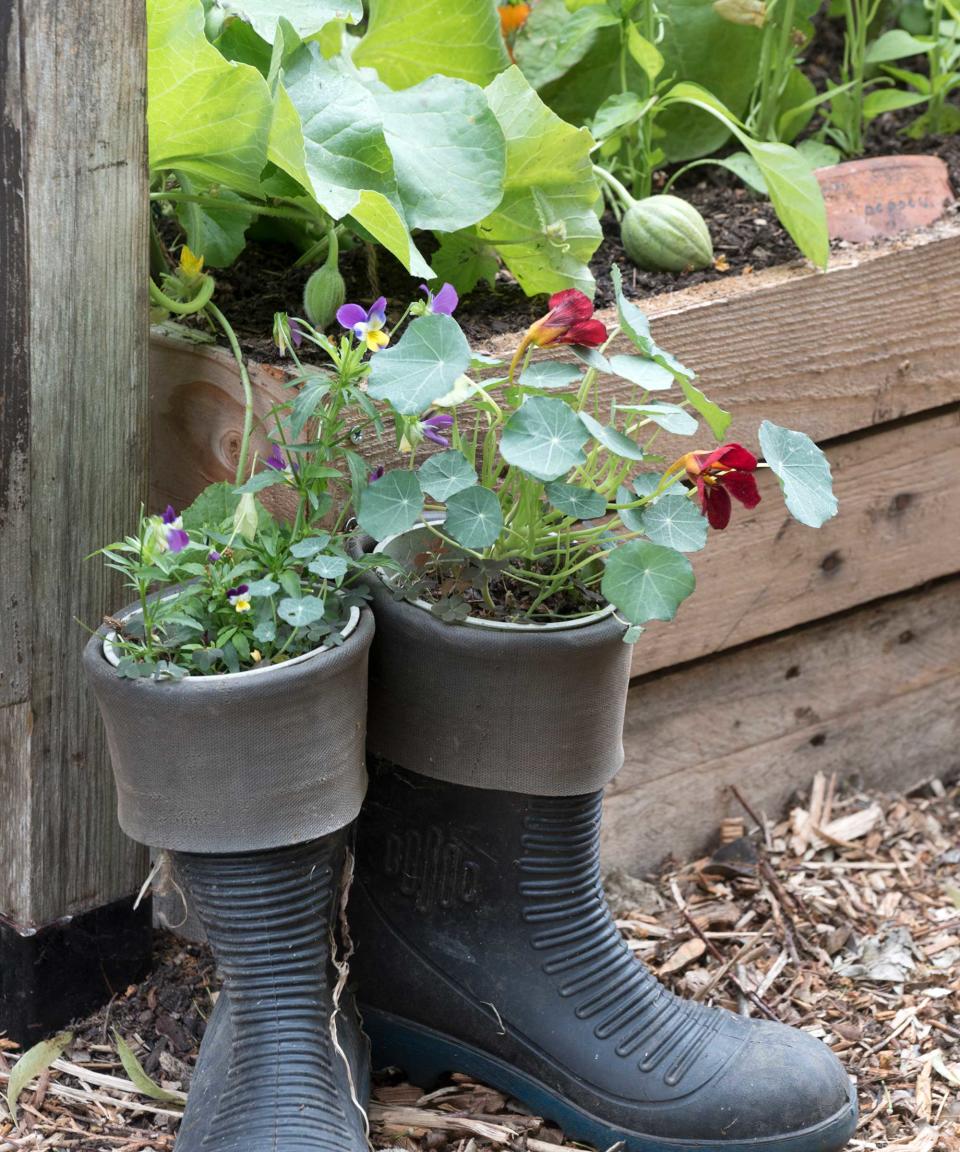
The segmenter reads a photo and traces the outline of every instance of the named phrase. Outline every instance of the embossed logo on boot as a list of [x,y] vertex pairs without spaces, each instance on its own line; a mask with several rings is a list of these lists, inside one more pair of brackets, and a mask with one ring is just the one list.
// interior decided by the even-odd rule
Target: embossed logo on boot
[[472,905],[478,897],[480,864],[468,858],[466,846],[454,839],[446,839],[442,829],[436,826],[429,826],[423,830],[413,829],[390,833],[385,841],[384,874],[398,880],[398,890],[413,901],[417,911],[426,912],[434,908],[450,908],[459,903]]

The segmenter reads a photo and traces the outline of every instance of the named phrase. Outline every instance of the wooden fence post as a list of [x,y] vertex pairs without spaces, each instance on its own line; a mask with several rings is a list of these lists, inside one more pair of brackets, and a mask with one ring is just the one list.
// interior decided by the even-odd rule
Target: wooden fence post
[[79,659],[85,636],[77,621],[92,625],[124,595],[97,559],[83,562],[88,552],[130,530],[147,488],[147,239],[145,134],[145,17],[143,4],[105,0],[1,0],[0,5],[0,1031],[28,1044],[120,991],[142,973],[150,955],[149,909],[134,912],[131,903],[145,873],[145,853],[122,835],[116,823],[114,788],[98,715],[82,677]]

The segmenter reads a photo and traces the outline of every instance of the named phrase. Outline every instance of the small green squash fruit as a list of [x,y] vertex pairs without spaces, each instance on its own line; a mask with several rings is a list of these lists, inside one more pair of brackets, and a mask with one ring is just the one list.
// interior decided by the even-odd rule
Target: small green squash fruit
[[304,311],[311,324],[319,330],[324,330],[333,323],[338,309],[346,302],[346,286],[338,266],[339,246],[335,230],[331,228],[328,234],[329,238],[328,253],[324,263],[311,274],[304,288]]
[[621,224],[621,238],[627,254],[634,263],[645,270],[678,272],[709,267],[714,258],[712,241],[705,220],[694,207],[680,198],[662,193],[634,202],[625,211]]

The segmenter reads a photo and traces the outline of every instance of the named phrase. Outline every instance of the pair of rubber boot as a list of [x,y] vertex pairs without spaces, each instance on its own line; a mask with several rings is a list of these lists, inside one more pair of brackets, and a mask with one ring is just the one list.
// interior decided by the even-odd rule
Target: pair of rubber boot
[[340,915],[344,859],[352,859],[347,830],[296,848],[240,857],[177,856],[226,978],[204,1045],[178,1147],[186,1150],[364,1152],[370,1057],[351,994],[356,985],[375,1067],[396,1066],[425,1091],[436,1086],[446,1072],[462,1071],[516,1099],[560,1126],[568,1137],[604,1151],[623,1140],[626,1152],[697,1148],[735,1152],[827,1152],[843,1145],[856,1127],[856,1103],[848,1076],[826,1046],[798,1030],[682,1000],[664,989],[619,937],[601,888],[598,851],[602,793],[552,797],[470,788],[377,763],[356,832],[356,870],[349,893],[349,929],[355,948],[347,988],[337,964],[350,950]]

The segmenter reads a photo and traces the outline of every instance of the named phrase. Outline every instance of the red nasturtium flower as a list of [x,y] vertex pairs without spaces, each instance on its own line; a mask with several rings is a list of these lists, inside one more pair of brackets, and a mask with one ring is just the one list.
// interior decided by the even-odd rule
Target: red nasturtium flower
[[522,356],[531,345],[542,347],[563,343],[592,347],[600,346],[608,339],[608,333],[604,324],[593,317],[593,304],[584,293],[576,289],[568,289],[550,296],[548,313],[533,323],[527,330],[513,359],[510,373],[511,377]]
[[735,498],[747,509],[755,508],[761,499],[754,474],[757,467],[757,458],[738,443],[729,443],[709,452],[693,452],[685,454],[668,469],[668,474],[686,471],[688,479],[696,486],[701,508],[713,529],[724,529],[729,523],[731,512],[731,496]]

